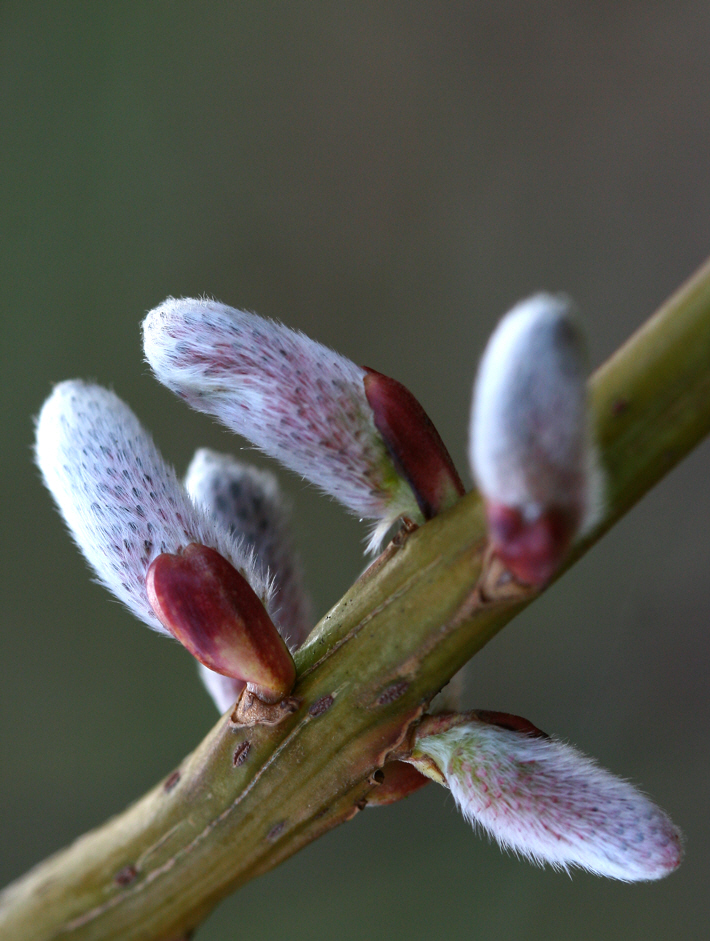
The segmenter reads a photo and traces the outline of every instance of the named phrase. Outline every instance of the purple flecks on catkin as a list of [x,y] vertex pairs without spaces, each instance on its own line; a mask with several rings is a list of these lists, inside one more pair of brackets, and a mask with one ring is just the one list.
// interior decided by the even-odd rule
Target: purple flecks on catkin
[[463,815],[475,826],[479,826],[503,847],[538,864],[548,863],[559,870],[577,866],[596,874],[630,882],[660,879],[674,870],[682,860],[682,836],[664,812],[636,788],[602,768],[570,746],[553,739],[535,737],[479,722],[468,722],[443,732],[421,737],[415,746],[414,757],[427,756],[440,769]]
[[154,613],[146,595],[145,576],[152,560],[161,553],[174,553],[194,541],[214,548],[240,571],[267,604],[270,590],[264,572],[253,564],[251,552],[192,503],[181,484],[131,410],[115,394],[99,386],[76,380],[58,384],[43,406],[36,424],[36,461],[74,539],[101,582],[141,620],[160,633],[168,633]]
[[194,408],[214,416],[292,470],[310,480],[359,516],[379,521],[373,543],[377,545],[391,524],[403,513],[420,522],[422,517],[410,487],[397,473],[374,423],[363,385],[365,371],[328,348],[279,323],[208,300],[170,298],[147,315],[143,324],[145,354],[158,379]]

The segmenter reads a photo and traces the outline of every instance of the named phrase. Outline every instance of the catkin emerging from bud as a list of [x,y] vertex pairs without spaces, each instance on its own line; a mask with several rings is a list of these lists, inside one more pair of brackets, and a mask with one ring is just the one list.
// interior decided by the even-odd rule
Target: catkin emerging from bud
[[239,570],[266,605],[270,594],[266,575],[253,564],[250,552],[193,503],[131,410],[115,394],[99,386],[77,380],[59,383],[40,411],[36,429],[36,461],[74,539],[101,582],[142,621],[159,632],[168,633],[151,608],[146,591],[146,575],[151,562],[161,553],[175,553],[194,541],[212,547]]
[[255,561],[268,571],[273,591],[270,609],[275,624],[292,649],[296,649],[305,639],[312,626],[310,602],[304,587],[302,574],[291,531],[288,508],[274,474],[242,463],[231,456],[200,448],[196,453],[187,471],[185,486],[193,501],[199,505],[224,529],[254,553]]
[[[379,429],[364,387],[368,372],[333,351],[284,325],[209,300],[169,299],[148,314],[143,325],[145,355],[159,380],[198,410],[211,414],[292,470],[313,482],[359,516],[377,521],[369,548],[376,548],[392,524],[402,515],[421,523],[426,515],[419,507],[442,494],[448,498],[457,483],[431,484],[432,493],[415,494],[419,472],[409,467],[408,437],[397,434],[387,443]],[[376,407],[383,421],[413,414],[413,410],[380,403],[379,395]],[[447,475],[447,462],[443,459],[435,464]]]
[[264,702],[277,703],[292,690],[296,675],[294,662],[283,639],[248,582],[221,554],[206,546],[192,543],[176,554],[163,553],[152,562],[147,574],[147,592],[150,603],[161,621],[197,660],[215,672],[243,681]]
[[[291,648],[296,649],[305,639],[312,625],[310,601],[304,589],[302,573],[290,530],[288,509],[274,475],[242,463],[232,457],[201,448],[196,453],[187,471],[185,485],[192,499],[214,518],[217,523],[253,550],[256,561],[269,571],[273,592],[271,611],[274,622]],[[215,673],[200,662],[198,666],[200,678],[220,713],[224,712],[236,702],[245,685],[243,681]]]
[[490,536],[495,551],[522,582],[544,584],[555,572],[575,537],[593,524],[600,509],[601,487],[595,452],[590,434],[586,387],[587,365],[582,335],[565,298],[540,294],[518,304],[497,326],[482,357],[474,390],[470,442],[470,459],[473,472],[486,502]]
[[576,866],[597,874],[629,882],[659,879],[673,871],[682,860],[681,835],[666,814],[636,788],[602,768],[570,746],[548,737],[521,732],[478,721],[468,721],[442,732],[419,737],[412,758],[416,767],[449,787],[462,813],[475,828],[479,826],[504,847],[534,862],[566,870]]

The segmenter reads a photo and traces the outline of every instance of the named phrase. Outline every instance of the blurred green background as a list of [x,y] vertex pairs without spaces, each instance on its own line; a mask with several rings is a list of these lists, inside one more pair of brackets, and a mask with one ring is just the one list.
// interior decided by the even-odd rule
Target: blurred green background
[[[593,363],[600,363],[710,252],[710,6],[699,2],[309,2],[5,2],[0,5],[2,419],[2,618],[0,882],[4,883],[133,800],[173,768],[217,719],[187,653],[144,628],[91,581],[31,463],[32,419],[55,381],[82,375],[109,385],[129,402],[181,471],[198,445],[236,451],[243,445],[158,387],[142,361],[138,324],[144,312],[170,294],[205,294],[276,318],[407,384],[427,408],[463,472],[470,389],[477,359],[493,323],[515,301],[536,289],[565,290],[579,302],[588,327]],[[432,786],[391,809],[367,811],[223,904],[197,934],[199,939],[449,939],[702,939],[710,922],[709,725],[710,447],[702,446],[549,593],[495,639],[471,664],[467,705],[520,713],[645,787],[687,834],[687,859],[678,872],[658,885],[624,886],[582,874],[570,878],[508,858],[469,830],[444,790]],[[316,611],[323,614],[360,570],[363,527],[284,472]]]

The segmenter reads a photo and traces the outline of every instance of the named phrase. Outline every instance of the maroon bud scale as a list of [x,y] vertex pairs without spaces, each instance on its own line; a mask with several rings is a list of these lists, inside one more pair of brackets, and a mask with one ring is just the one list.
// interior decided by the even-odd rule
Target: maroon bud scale
[[366,373],[364,380],[365,393],[373,414],[374,422],[384,441],[396,469],[407,481],[411,487],[424,518],[429,519],[455,503],[465,492],[463,485],[450,456],[436,428],[414,395],[402,383],[364,366]]
[[231,564],[212,548],[192,543],[178,554],[161,554],[153,562],[148,571],[146,586],[149,600],[160,622],[203,664],[217,673],[244,681],[255,694],[266,702],[277,702],[290,692],[295,682],[295,665],[286,645],[258,597],[248,583]]

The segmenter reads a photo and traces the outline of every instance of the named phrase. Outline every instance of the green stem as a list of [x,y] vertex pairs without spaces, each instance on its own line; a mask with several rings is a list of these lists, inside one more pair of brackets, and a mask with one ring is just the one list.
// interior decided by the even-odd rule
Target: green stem
[[[452,508],[391,547],[323,619],[297,655],[299,709],[277,726],[236,727],[226,715],[174,773],[121,815],[83,837],[8,887],[0,896],[0,936],[15,941],[47,941],[51,938],[156,940],[180,937],[198,924],[219,900],[243,883],[268,870],[359,810],[375,784],[371,776],[402,744],[434,694],[498,631],[536,595],[511,584],[485,553],[485,526],[478,495],[469,493]],[[593,415],[607,482],[607,507],[598,525],[575,550],[576,559],[710,431],[710,266],[709,262],[592,377],[591,384]]]

